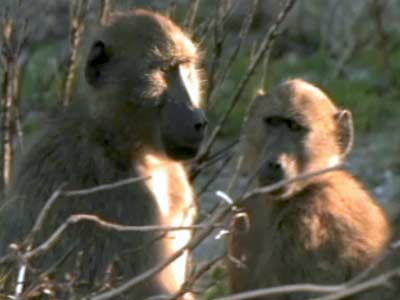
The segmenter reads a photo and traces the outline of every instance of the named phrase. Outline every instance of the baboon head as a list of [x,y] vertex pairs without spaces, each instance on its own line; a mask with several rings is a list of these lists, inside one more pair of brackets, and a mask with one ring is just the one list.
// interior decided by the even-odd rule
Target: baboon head
[[[299,79],[286,81],[266,94],[258,95],[251,111],[249,121],[245,130],[244,161],[244,167],[247,172],[257,172],[258,181],[260,185],[267,185],[296,176],[304,172],[314,171],[338,164],[348,152],[352,137],[352,121],[350,112],[338,109],[332,101],[318,88],[311,84]],[[296,182],[275,192],[275,196],[287,197],[303,188],[306,182]]]
[[130,131],[136,135],[132,138],[145,144],[149,150],[176,160],[191,158],[196,154],[203,139],[207,122],[201,107],[201,78],[197,67],[199,56],[196,46],[180,28],[167,18],[159,14],[143,10],[136,10],[126,13],[114,13],[108,18],[108,22],[95,33],[87,53],[84,74],[90,93],[96,95],[90,104],[91,114],[102,122],[109,122],[108,126],[113,126],[125,131],[128,136]]

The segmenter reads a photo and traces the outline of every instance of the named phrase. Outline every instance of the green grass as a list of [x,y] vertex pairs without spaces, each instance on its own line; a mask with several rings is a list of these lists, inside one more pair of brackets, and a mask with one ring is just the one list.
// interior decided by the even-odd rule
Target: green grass
[[[321,51],[307,57],[300,57],[290,54],[271,61],[266,76],[265,90],[289,78],[300,77],[308,80],[321,88],[340,106],[351,110],[353,114],[356,130],[362,132],[385,126],[389,122],[397,119],[400,115],[400,81],[399,76],[393,78],[389,81],[380,51],[375,49],[367,49],[356,54],[346,65],[346,75],[333,78],[332,74],[336,63]],[[222,89],[216,109],[211,114],[211,119],[215,121],[228,104],[226,100],[230,98],[249,63],[249,53],[241,53],[237,59],[229,83]],[[242,96],[242,100],[238,104],[231,116],[229,121],[222,132],[227,135],[236,134],[240,128],[244,111],[250,100],[260,87],[260,69],[257,75],[252,80]],[[394,74],[400,74],[400,50],[391,54],[391,69]]]

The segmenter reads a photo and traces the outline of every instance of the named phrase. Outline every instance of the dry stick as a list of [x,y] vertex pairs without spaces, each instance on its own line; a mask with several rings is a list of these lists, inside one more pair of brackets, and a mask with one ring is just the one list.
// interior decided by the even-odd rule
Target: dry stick
[[100,24],[104,24],[103,25],[107,23],[108,17],[111,10],[111,0],[101,0],[100,7]]
[[27,252],[23,255],[24,259],[29,259],[36,256],[40,255],[48,250],[53,247],[56,242],[60,239],[62,235],[70,225],[76,224],[83,221],[88,221],[96,223],[96,225],[109,230],[113,230],[121,232],[140,232],[159,231],[163,231],[194,230],[202,229],[207,226],[200,224],[188,226],[175,226],[143,225],[137,226],[127,225],[123,225],[110,222],[104,220],[95,215],[83,214],[76,214],[70,216],[63,224],[59,226],[47,240],[32,250]]
[[216,224],[230,211],[230,207],[221,207],[221,209],[218,209],[213,215],[204,229],[196,234],[187,245],[183,247],[177,251],[171,256],[155,266],[151,268],[139,275],[129,280],[123,284],[109,291],[93,296],[88,296],[82,299],[84,300],[102,300],[109,299],[118,295],[128,290],[134,286],[150,278],[161,271],[169,265],[187,251],[191,251],[209,235],[215,227],[215,223]]
[[385,284],[392,278],[400,275],[400,268],[396,268],[362,283],[350,287],[348,284],[336,285],[319,285],[304,283],[306,284],[298,284],[279,286],[270,288],[260,289],[249,291],[215,299],[216,300],[243,300],[275,295],[280,295],[298,292],[331,293],[328,295],[310,299],[311,300],[338,300]]
[[[216,86],[220,86],[225,81],[226,77],[230,71],[234,61],[238,54],[240,50],[244,40],[247,36],[251,25],[254,19],[255,13],[256,13],[259,0],[253,0],[252,9],[251,7],[250,14],[244,20],[242,23],[241,28],[239,33],[239,37],[236,43],[236,45],[225,66],[220,68],[220,74],[217,75]],[[217,89],[215,87],[210,93],[210,110],[216,102],[216,93]]]
[[108,190],[114,189],[120,187],[134,183],[145,181],[151,178],[151,176],[144,176],[140,177],[134,177],[121,180],[113,183],[100,185],[90,188],[79,190],[63,191],[62,195],[67,197],[82,196],[91,194],[103,191]]
[[198,10],[199,5],[201,0],[196,0],[192,2],[192,5],[185,19],[185,23],[184,26],[188,31],[192,31],[194,25]]
[[[66,184],[63,184],[52,194],[40,212],[31,232],[28,235],[26,239],[26,248],[27,252],[23,255],[23,259],[20,265],[18,275],[18,283],[16,287],[16,297],[22,294],[23,290],[23,286],[27,268],[26,261],[30,258],[44,252],[52,246],[61,236],[61,235],[69,225],[78,222],[79,220],[74,220],[71,215],[72,220],[69,219],[56,230],[50,238],[50,239],[33,250],[31,248],[36,235],[41,229],[44,223],[45,219],[49,213],[51,208],[59,197],[63,195],[67,197],[79,196],[91,194],[101,191],[112,189],[125,185],[130,184],[148,179],[148,177],[136,177],[134,178],[130,178],[116,182],[111,184],[107,184],[87,189],[63,192],[62,189]],[[5,262],[9,258],[4,257]],[[102,224],[104,224],[105,220]]]
[[370,275],[372,271],[373,271],[385,260],[392,254],[397,250],[400,248],[400,244],[399,241],[394,241],[389,245],[389,249],[388,249],[381,254],[378,259],[368,266],[365,270],[354,277],[347,283],[350,286],[354,285],[362,281]]
[[344,285],[326,285],[304,284],[295,284],[291,285],[279,286],[275,287],[253,290],[246,292],[241,293],[233,294],[229,296],[217,298],[213,300],[238,300],[251,299],[268,296],[273,296],[277,295],[288,294],[296,292],[308,292],[323,293],[334,292],[343,289]]
[[215,180],[215,179],[219,177],[221,173],[225,168],[232,158],[232,155],[228,155],[223,161],[221,165],[207,181],[199,190],[199,192],[197,192],[197,198],[201,196],[204,192],[206,192],[208,188]]
[[[253,96],[250,102],[247,106],[242,122],[240,131],[239,142],[241,143],[244,138],[244,133],[245,133],[244,129],[249,119],[251,110],[257,98],[256,96]],[[241,170],[244,158],[244,156],[240,154],[237,161],[234,173],[227,187],[228,194],[237,182],[239,178],[239,174]],[[273,43],[272,43],[264,57],[263,70],[263,77],[267,70],[268,65]],[[261,165],[255,170],[253,172],[248,183],[249,184],[251,183],[252,177],[253,179],[261,166]],[[262,84],[266,78],[262,78],[261,82]],[[257,96],[263,95],[259,91]]]
[[[345,47],[337,60],[335,67],[331,75],[330,79],[333,79],[339,76],[343,69],[346,64],[355,53],[357,49],[362,43],[358,37],[353,31],[353,28],[358,22],[361,18],[363,13],[367,6],[367,4],[365,4],[352,19],[350,23],[345,27],[345,32],[346,40],[348,44],[346,48]],[[368,35],[368,41],[370,41],[370,37]],[[351,5],[350,2],[347,3]]]
[[[233,10],[233,6],[229,4],[229,2],[229,0],[224,0],[224,1],[221,0],[220,3],[222,7],[223,2],[226,2],[227,4],[225,4],[223,12],[224,12],[222,16],[218,18],[215,17],[215,14],[210,16],[210,17],[198,25],[197,26],[193,31],[193,35],[198,37],[199,42],[198,43],[199,45],[203,45],[207,38],[210,32],[214,29],[220,24],[225,24],[228,17],[232,14]],[[219,6],[216,6],[216,11],[220,10]],[[210,88],[207,89],[210,90]]]
[[223,35],[223,31],[224,21],[229,12],[228,6],[223,6],[224,1],[219,1],[215,11],[215,18],[214,16],[215,21],[213,30],[214,36],[213,34],[214,45],[213,52],[213,56],[209,73],[210,73],[210,77],[208,81],[208,87],[207,95],[211,95],[211,93],[215,88],[215,71],[219,68],[220,60],[222,55],[225,38],[225,35]]
[[10,181],[12,172],[13,152],[13,140],[15,132],[17,104],[18,99],[19,67],[18,63],[22,50],[25,45],[27,34],[27,22],[24,20],[21,27],[17,26],[14,20],[5,12],[2,22],[3,27],[1,32],[2,40],[1,56],[4,67],[4,76],[2,84],[2,99],[1,103],[2,111],[1,121],[2,137],[1,143],[2,151],[2,157],[1,184],[2,188],[8,185]]
[[169,3],[167,10],[167,16],[171,18],[172,20],[175,16],[177,5],[176,0],[170,0]]
[[274,184],[265,186],[251,190],[251,191],[246,193],[243,197],[243,201],[244,201],[256,195],[265,194],[279,189],[287,185],[296,181],[304,180],[333,171],[342,169],[344,166],[344,164],[338,164],[338,165],[331,167],[325,168],[321,170],[300,174],[300,175],[289,179],[280,181]]
[[63,105],[68,106],[71,102],[73,82],[75,78],[77,70],[78,64],[78,52],[81,41],[81,37],[85,26],[85,17],[88,7],[88,0],[76,0],[71,2],[71,17],[70,40],[70,50],[71,52],[68,61],[68,70],[64,90],[64,94]]
[[28,241],[32,244],[36,235],[41,229],[43,226],[45,219],[49,213],[49,212],[51,208],[62,193],[62,189],[65,185],[66,184],[62,184],[59,188],[56,189],[47,201],[44,206],[41,210],[32,229],[30,235],[29,233]]
[[198,45],[200,46],[204,45],[205,41],[206,41],[209,34],[211,30],[215,25],[216,22],[215,19],[210,17],[210,18],[207,19],[200,24],[196,26],[195,30],[194,28],[193,36],[198,38]]
[[217,263],[226,256],[224,254],[213,259],[200,267],[195,274],[185,281],[179,291],[170,297],[167,298],[167,300],[176,300],[182,296],[186,293],[190,291],[189,290],[197,281],[201,276],[207,272]]
[[[131,279],[119,286],[109,291],[97,295],[84,297],[83,300],[103,300],[112,298],[147,280],[164,269],[187,251],[191,251],[197,247],[214,229],[217,224],[231,211],[232,207],[231,205],[224,205],[222,201],[219,206],[206,224],[204,228],[198,232],[196,234],[185,246],[178,250],[172,255],[152,268],[151,268],[139,275]],[[317,172],[302,174],[290,179],[281,181],[281,185],[287,184],[291,183],[297,180],[302,180],[309,177],[332,171],[333,168],[327,168]],[[245,201],[249,199],[249,196],[247,199],[240,199],[237,201]],[[276,186],[271,191],[282,187],[274,185]]]
[[270,28],[265,38],[261,44],[254,58],[250,64],[244,75],[239,83],[238,87],[230,100],[230,104],[226,110],[223,114],[219,122],[213,131],[204,148],[204,149],[199,157],[200,161],[204,159],[208,154],[216,139],[216,138],[226,122],[228,118],[234,107],[235,107],[241,96],[243,91],[254,72],[260,61],[264,55],[270,47],[275,38],[279,35],[278,30],[283,22],[296,1],[297,0],[288,0],[285,6],[278,16],[276,21]]
[[196,177],[205,169],[215,164],[219,161],[223,159],[227,156],[231,155],[231,151],[233,151],[233,148],[237,145],[238,141],[234,139],[234,141],[225,146],[221,149],[220,149],[208,157],[208,159],[200,164],[196,165],[191,164],[190,167],[191,167],[189,177],[190,182],[193,182]]
[[33,239],[36,233],[40,231],[44,223],[45,218],[46,218],[57,199],[61,196],[71,197],[88,195],[102,191],[114,189],[123,186],[144,181],[149,179],[151,177],[134,177],[121,180],[113,183],[100,185],[90,188],[86,189],[66,191],[62,191],[66,184],[65,183],[61,185],[57,188],[49,198],[43,208],[42,208],[30,234],[30,239]]
[[377,287],[387,284],[389,280],[395,277],[400,277],[400,268],[396,268],[375,277],[371,279],[350,287],[346,287],[339,291],[329,295],[310,299],[311,300],[334,300],[343,299],[346,297],[360,293],[371,289]]

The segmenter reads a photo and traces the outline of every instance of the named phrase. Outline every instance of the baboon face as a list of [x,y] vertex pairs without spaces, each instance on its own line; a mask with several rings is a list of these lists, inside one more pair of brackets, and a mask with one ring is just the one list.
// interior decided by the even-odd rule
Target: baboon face
[[[102,106],[100,115],[104,114],[117,113],[123,122],[135,128],[135,132],[142,135],[140,139],[147,139],[146,144],[154,151],[162,152],[171,158],[179,160],[192,158],[197,152],[203,139],[207,122],[201,107],[201,81],[197,66],[199,58],[196,47],[190,39],[171,21],[161,15],[141,10],[136,10],[127,14],[117,13],[111,16],[108,23],[97,34],[91,46],[86,63],[85,76],[90,88],[101,98],[97,106]],[[135,122],[135,118],[140,112],[141,122]]]
[[[245,157],[245,163],[250,164],[249,170],[258,170],[259,185],[267,185],[296,176],[304,172],[316,170],[331,166],[339,162],[347,143],[350,113],[346,111],[340,111],[322,91],[307,82],[298,79],[287,81],[267,94],[258,96],[255,103],[246,131],[247,155],[252,157]],[[277,196],[285,197],[291,195],[303,187],[305,183],[297,182],[273,193]]]

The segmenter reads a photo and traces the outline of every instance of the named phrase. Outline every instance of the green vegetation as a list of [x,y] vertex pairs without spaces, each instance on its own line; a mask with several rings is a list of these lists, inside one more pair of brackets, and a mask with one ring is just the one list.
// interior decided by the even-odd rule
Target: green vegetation
[[[399,78],[396,79],[396,74],[400,74],[400,49],[392,53],[390,59],[391,64],[389,71],[384,65],[381,51],[377,49],[367,49],[358,53],[344,65],[344,71],[337,76],[334,76],[335,65],[336,61],[329,57],[326,53],[319,51],[307,57],[299,57],[293,52],[278,58],[272,58],[268,68],[266,82],[262,88],[266,89],[288,78],[301,77],[311,81],[322,88],[338,105],[350,109],[353,113],[357,132],[365,132],[377,127],[383,127],[400,115],[400,87]],[[250,61],[250,53],[241,53],[232,71],[232,75],[229,82],[222,88],[218,105],[212,114],[215,119],[225,108],[227,104],[224,100],[228,99],[244,73]],[[234,111],[230,120],[223,132],[228,135],[236,133],[240,128],[243,113],[251,98],[261,86],[261,69],[244,92],[242,99]]]

